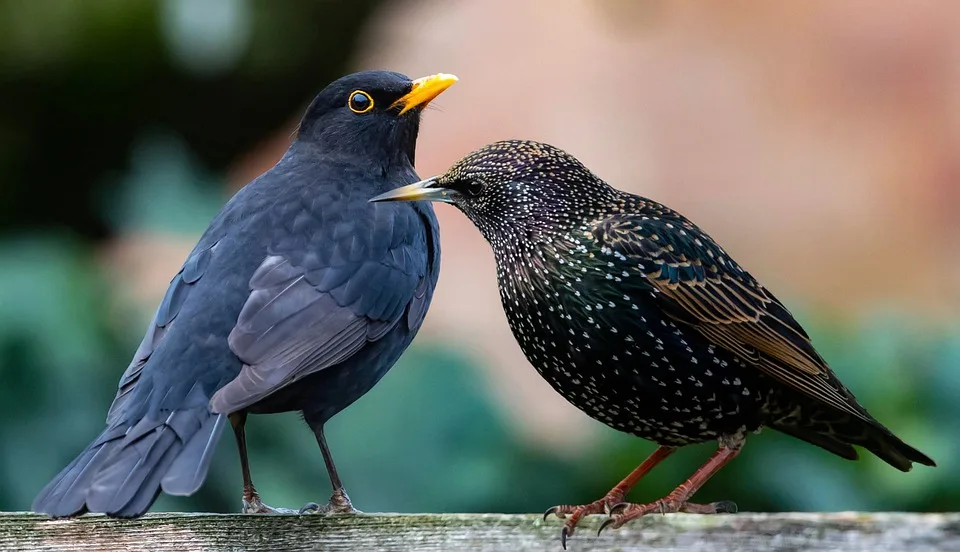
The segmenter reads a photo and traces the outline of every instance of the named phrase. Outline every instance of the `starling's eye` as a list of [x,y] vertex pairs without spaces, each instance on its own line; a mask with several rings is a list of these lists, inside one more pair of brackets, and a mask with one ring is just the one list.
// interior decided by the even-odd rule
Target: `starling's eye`
[[466,190],[471,196],[478,196],[483,190],[485,186],[483,182],[475,180],[472,180],[467,183]]
[[348,106],[350,110],[358,114],[363,114],[368,112],[374,108],[374,102],[372,98],[368,93],[361,90],[356,90],[349,95]]

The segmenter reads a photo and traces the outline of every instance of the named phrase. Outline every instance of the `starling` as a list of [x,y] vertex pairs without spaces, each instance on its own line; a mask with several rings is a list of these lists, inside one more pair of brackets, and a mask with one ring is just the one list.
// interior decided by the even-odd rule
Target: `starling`
[[[813,346],[807,334],[779,300],[728,255],[720,245],[684,216],[657,202],[614,189],[570,155],[550,145],[528,141],[504,141],[488,145],[466,156],[443,174],[378,196],[371,201],[427,200],[451,203],[469,217],[494,249],[501,300],[514,335],[528,360],[556,391],[591,417],[616,429],[658,443],[659,449],[600,500],[581,506],[556,506],[546,512],[568,517],[561,536],[564,543],[584,514],[610,514],[603,526],[617,526],[650,512],[720,513],[737,511],[734,503],[695,504],[687,501],[708,479],[739,453],[747,434],[768,426],[851,460],[858,457],[853,445],[864,447],[895,468],[907,472],[914,462],[934,467],[932,460],[898,438],[871,416],[839,380]],[[684,483],[663,499],[651,504],[625,504],[624,495],[650,470],[680,446],[717,440],[718,451]]]
[[279,511],[262,503],[250,477],[243,423],[248,415],[300,411],[317,439],[334,491],[330,503],[322,508],[312,503],[300,512],[355,511],[342,485],[323,434],[324,423],[371,389],[397,360],[418,332],[432,298],[439,272],[438,222],[429,204],[372,205],[368,197],[419,180],[413,165],[421,112],[425,105],[457,80],[453,75],[440,74],[415,80],[394,72],[368,71],[345,76],[328,85],[308,106],[289,148],[277,164],[236,193],[211,223],[170,285],[132,361],[122,376],[102,433],[38,495],[32,510],[59,518],[97,511],[113,517],[138,517],[148,510],[159,494],[190,495],[201,486],[226,419],[230,421],[238,444],[243,482],[243,512],[262,513]]

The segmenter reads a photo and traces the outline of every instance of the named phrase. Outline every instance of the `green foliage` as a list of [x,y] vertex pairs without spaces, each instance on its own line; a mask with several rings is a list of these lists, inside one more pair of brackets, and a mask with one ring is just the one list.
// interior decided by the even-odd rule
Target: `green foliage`
[[119,336],[107,326],[107,291],[92,265],[92,255],[70,239],[58,235],[0,241],[0,358],[0,441],[3,445],[0,464],[0,508],[28,504],[32,494],[98,432],[105,415],[104,405],[112,398],[125,349],[117,343]]

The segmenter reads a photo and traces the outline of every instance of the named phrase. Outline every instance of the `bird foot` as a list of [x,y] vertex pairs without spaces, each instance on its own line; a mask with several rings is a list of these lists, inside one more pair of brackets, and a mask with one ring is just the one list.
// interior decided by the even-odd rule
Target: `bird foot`
[[669,496],[653,503],[645,504],[619,503],[611,508],[610,517],[602,523],[598,531],[598,535],[607,528],[617,529],[628,522],[648,514],[658,512],[662,514],[682,512],[696,514],[707,514],[736,513],[738,509],[736,504],[731,501],[720,501],[707,504],[698,504],[679,501]]
[[251,495],[244,495],[242,503],[242,513],[247,514],[297,514],[296,510],[281,508],[274,508],[263,503],[257,494]]
[[321,514],[325,515],[334,514],[356,514],[363,513],[354,508],[348,496],[343,489],[337,489],[332,495],[328,504],[322,505],[312,502],[306,504],[297,512],[302,515],[310,515]]
[[573,535],[576,527],[584,516],[596,514],[610,514],[615,506],[622,503],[624,497],[624,493],[615,488],[602,498],[591,503],[583,505],[560,505],[552,507],[545,512],[543,517],[544,521],[552,514],[561,519],[567,518],[561,531],[561,545],[565,550],[567,538]]

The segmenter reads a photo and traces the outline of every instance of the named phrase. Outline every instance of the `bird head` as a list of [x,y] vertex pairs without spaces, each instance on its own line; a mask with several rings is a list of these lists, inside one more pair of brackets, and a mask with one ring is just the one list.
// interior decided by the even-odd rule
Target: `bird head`
[[456,76],[442,73],[414,80],[398,73],[386,71],[364,71],[342,77],[325,87],[309,105],[299,125],[296,136],[298,142],[307,143],[325,153],[347,157],[362,155],[367,158],[382,159],[385,163],[406,162],[413,166],[421,112],[428,103],[458,80]]
[[410,201],[423,200],[450,203],[466,214],[491,242],[499,234],[555,226],[567,225],[571,218],[588,212],[591,206],[614,196],[617,192],[596,176],[573,156],[549,144],[531,141],[509,140],[489,144],[465,156],[442,174],[374,197],[369,201]]

